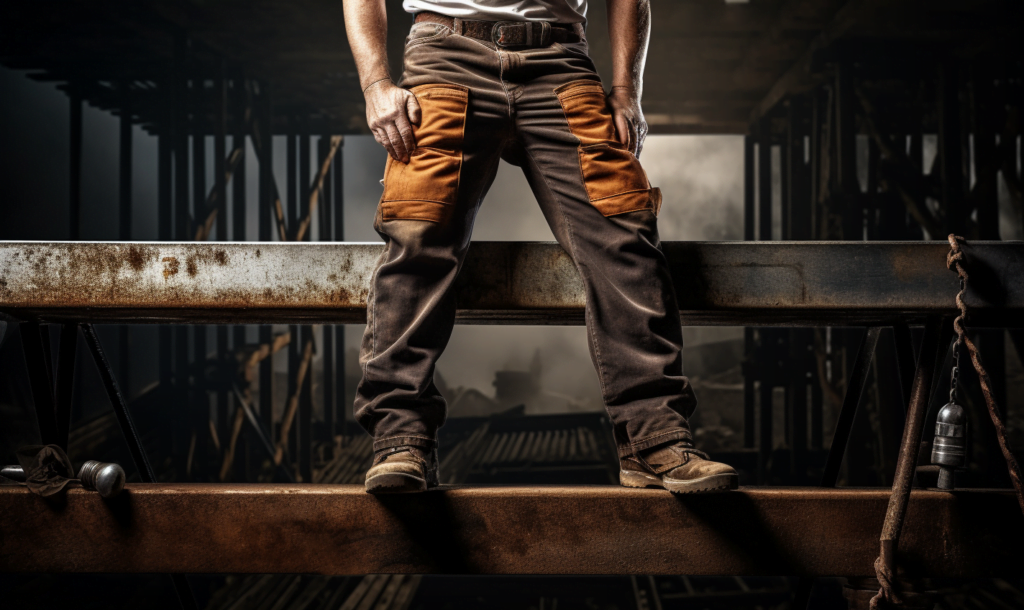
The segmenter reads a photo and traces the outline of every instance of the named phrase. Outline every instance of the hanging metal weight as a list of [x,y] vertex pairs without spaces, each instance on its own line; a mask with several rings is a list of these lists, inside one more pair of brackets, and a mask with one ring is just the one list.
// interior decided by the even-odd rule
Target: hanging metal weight
[[965,410],[956,401],[959,379],[959,360],[960,338],[953,345],[954,364],[951,375],[950,401],[938,412],[931,456],[932,463],[940,467],[937,485],[939,489],[950,490],[954,489],[954,470],[966,466],[967,422]]

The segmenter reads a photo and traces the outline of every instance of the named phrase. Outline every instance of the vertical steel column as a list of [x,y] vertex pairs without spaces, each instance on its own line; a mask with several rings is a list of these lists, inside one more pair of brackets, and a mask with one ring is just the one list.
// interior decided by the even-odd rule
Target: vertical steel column
[[798,138],[798,133],[797,99],[789,99],[786,107],[787,111],[786,131],[783,146],[780,152],[782,193],[782,240],[793,240],[797,229],[795,216],[798,212],[798,196],[797,174],[802,164],[802,138]]
[[843,404],[839,415],[821,482],[821,487],[835,487],[837,482],[856,414],[871,368],[871,363],[876,349],[881,327],[870,327],[866,331],[859,347],[849,379]]
[[215,195],[217,208],[216,231],[216,241],[227,241],[228,237],[227,191],[226,172],[226,149],[228,102],[227,80],[224,61],[221,60],[213,91],[214,103],[214,176],[216,191]]
[[[251,110],[248,105],[244,78],[237,78],[232,81],[234,97],[232,113],[233,125],[232,146],[236,149],[241,148],[241,153],[233,174],[232,189],[232,223],[231,240],[236,241],[246,241],[246,214],[247,202],[246,198],[247,122]],[[244,327],[238,327],[234,330],[238,336],[238,330],[242,328],[241,339],[244,344]]]
[[807,100],[802,98],[792,99],[793,109],[789,135],[789,159],[790,177],[789,181],[790,219],[789,240],[812,240],[812,180],[810,170],[808,148],[809,138],[806,137],[806,118],[808,110]]
[[[214,106],[214,178],[217,211],[216,226],[216,240],[222,242],[227,241],[229,228],[226,173],[228,102],[228,82],[225,63],[221,58],[213,90]],[[226,388],[226,380],[218,379],[215,403],[216,422],[219,436],[228,436],[232,414],[232,400]],[[215,327],[215,358],[219,363],[228,356],[228,326],[220,324]],[[205,438],[209,436],[205,429],[196,432]],[[223,369],[218,367],[218,378]],[[236,449],[236,455],[240,455],[241,451]],[[229,436],[224,442],[229,442]]]
[[[1001,122],[1005,121],[1005,113],[995,98],[993,76],[986,68],[976,65],[972,77],[972,112],[974,137],[973,142],[975,175],[976,181],[977,218],[980,240],[999,240],[998,179],[998,157],[996,147],[996,134],[999,130]],[[998,374],[994,378],[1002,376]]]
[[[310,361],[302,386],[297,389],[300,393],[298,424],[299,428],[296,449],[298,453],[298,469],[303,481],[312,483],[312,403],[313,367]],[[291,225],[296,232],[300,224],[311,212],[310,206],[311,186],[311,141],[308,114],[301,119],[301,133],[299,139],[299,192],[298,221]],[[303,350],[306,342],[314,340],[313,326],[303,325],[300,329],[301,341],[299,345]],[[307,235],[312,242],[312,218]]]
[[[282,203],[285,207],[285,219],[290,232],[294,232],[299,222],[299,206],[298,141],[298,135],[295,128],[296,119],[289,116],[286,150],[286,194],[282,199]],[[289,330],[291,339],[288,345],[287,376],[287,398],[289,399],[298,392],[297,376],[303,339],[302,328],[298,325],[290,325]],[[292,460],[298,459],[299,443],[299,430],[301,426],[300,416],[296,414],[289,432],[289,438],[285,439],[288,455]],[[298,468],[294,462],[289,464],[289,468]]]
[[132,146],[133,142],[132,133],[132,100],[130,82],[125,81],[120,84],[121,106],[119,125],[120,130],[119,163],[119,223],[118,240],[127,241],[131,240],[132,216]]
[[[192,415],[192,425],[190,447],[194,446],[191,459],[191,472],[193,477],[203,477],[207,470],[210,409],[210,404],[205,375],[205,364],[209,356],[208,341],[208,327],[204,325],[192,325],[193,363],[194,379],[189,403]],[[196,71],[192,79],[191,101],[193,110],[191,122],[192,142],[192,207],[195,224],[189,231],[194,231],[206,221],[210,210],[207,204],[206,155],[206,112],[205,85],[203,76]]]
[[[944,232],[963,235],[967,226],[969,212],[965,197],[965,179],[963,163],[963,143],[961,137],[959,72],[956,64],[950,61],[940,67],[938,100],[939,122],[938,146],[939,164],[942,189],[942,203],[945,213]],[[930,236],[934,239],[940,239],[945,236]]]
[[876,240],[880,239],[882,217],[880,213],[882,208],[882,201],[879,191],[879,172],[880,152],[877,144],[873,139],[869,138],[867,143],[868,147],[867,172],[867,188],[865,200],[867,233],[867,240]]
[[755,169],[755,154],[754,149],[755,141],[753,135],[745,135],[744,141],[744,240],[749,241],[755,240],[755,202],[756,198],[755,193],[756,182]]
[[71,85],[68,91],[69,99],[70,121],[69,155],[69,240],[80,240],[81,186],[82,134],[82,117],[83,105],[82,98],[75,86]]
[[859,201],[860,189],[857,175],[856,152],[856,137],[854,85],[851,67],[847,61],[839,61],[836,67],[834,112],[836,119],[836,142],[833,149],[836,155],[836,182],[842,195],[843,215],[843,240],[863,240],[863,212]]
[[[258,118],[254,123],[258,128],[254,135],[258,135],[259,141],[254,143],[257,147],[259,166],[259,186],[258,235],[259,241],[272,241],[271,216],[276,192],[273,174],[273,107],[269,84],[261,82]],[[259,407],[267,429],[272,436],[274,434],[273,399],[272,383],[273,379],[272,356],[269,356],[259,363]],[[271,325],[261,325],[259,331],[259,342],[264,345],[272,346],[273,338]]]
[[[175,90],[172,68],[161,80],[158,87],[158,100],[160,121],[158,127],[158,193],[157,228],[159,241],[167,242],[173,240],[173,150],[175,138],[174,107],[172,102]],[[172,365],[173,358],[172,329],[169,325],[159,325],[158,330],[158,353],[159,389],[162,399],[170,399],[173,378]]]
[[[188,40],[182,35],[175,37],[175,145],[174,149],[175,157],[174,167],[175,173],[175,239],[182,241],[191,240],[190,230],[189,153],[188,72]],[[175,339],[174,354],[174,378],[175,388],[173,404],[189,413],[188,388],[189,377],[188,328],[182,325],[173,329]],[[184,476],[187,469],[187,452],[191,441],[189,419],[182,417],[173,418],[175,432],[172,443],[172,452],[180,476]]]
[[[744,387],[744,448],[755,448],[755,427],[754,356],[755,344],[754,329],[750,327],[744,327],[744,361],[743,365]],[[744,140],[744,241],[755,241],[755,189],[756,185],[754,139],[753,135],[745,135]]]
[[[917,125],[915,131],[910,134],[909,139],[909,148],[908,155],[919,172],[923,173],[924,162],[923,155],[923,126]],[[924,230],[918,223],[910,218],[908,212],[907,217],[908,225],[907,229],[910,234],[910,239],[924,239]],[[929,236],[929,239],[935,239],[942,236]]]
[[[324,422],[322,440],[332,444],[335,433],[335,416],[336,404],[334,396],[334,334],[336,324],[324,324],[322,328],[322,358],[321,362],[322,396],[322,405]],[[332,176],[333,162],[324,178],[320,214],[319,241],[326,242],[332,241],[333,221],[332,223],[333,205]],[[330,135],[326,134],[320,136],[317,167],[322,167],[330,148]]]
[[780,240],[791,240],[792,226],[791,216],[792,212],[792,178],[793,164],[790,157],[794,146],[793,138],[794,104],[791,100],[786,103],[786,131],[779,143],[779,166],[780,188],[779,210],[780,214]]
[[[120,83],[121,106],[119,128],[119,223],[118,240],[130,242],[132,225],[132,170],[133,166],[132,101],[130,82],[126,80]],[[131,392],[130,374],[131,369],[129,325],[118,325],[118,347],[117,351],[118,375],[130,400]]]
[[809,228],[808,239],[815,239],[819,237],[819,207],[821,191],[822,165],[821,159],[822,151],[822,120],[821,113],[824,95],[820,86],[811,93],[811,109],[809,147],[809,166],[810,178],[809,185],[810,191],[809,202]]
[[[236,78],[232,81],[234,97],[232,101],[233,129],[232,144],[235,149],[241,148],[241,154],[234,171],[232,181],[232,223],[231,240],[236,241],[246,241],[246,213],[247,203],[246,199],[247,127],[247,117],[251,110],[248,106],[245,82],[243,78]],[[247,342],[246,325],[237,325],[232,328],[232,347],[236,352],[244,348]],[[242,462],[236,461],[236,476],[243,468],[248,468],[249,460],[249,444],[246,439],[244,452],[236,452]],[[225,421],[220,428],[226,430],[231,420],[229,410],[225,410]]]
[[259,108],[257,112],[257,120],[253,121],[257,128],[254,134],[254,143],[259,159],[259,202],[258,225],[258,241],[270,242],[273,238],[272,223],[272,210],[276,194],[273,172],[273,108],[269,84],[261,83],[260,90]]
[[[767,477],[767,467],[773,448],[773,382],[771,372],[774,353],[773,334],[767,329],[762,328],[757,330],[760,346],[754,350],[754,356],[748,364],[753,378],[760,381],[760,420],[758,445],[759,451],[759,478],[762,483]],[[758,240],[772,240],[772,166],[770,121],[765,118],[758,127],[758,178],[757,182],[758,202]]]
[[758,202],[759,222],[757,239],[767,241],[772,240],[772,157],[771,150],[772,146],[769,120],[765,119],[759,127],[758,150]]

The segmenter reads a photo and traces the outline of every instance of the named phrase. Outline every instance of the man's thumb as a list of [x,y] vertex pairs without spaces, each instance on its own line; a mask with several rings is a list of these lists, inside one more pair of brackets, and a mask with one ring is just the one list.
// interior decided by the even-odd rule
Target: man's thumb
[[421,120],[421,110],[415,96],[410,94],[407,98],[407,111],[410,124],[419,125]]

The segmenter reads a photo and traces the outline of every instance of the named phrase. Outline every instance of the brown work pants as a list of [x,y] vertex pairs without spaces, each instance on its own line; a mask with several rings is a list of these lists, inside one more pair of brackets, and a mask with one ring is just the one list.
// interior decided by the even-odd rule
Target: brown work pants
[[446,417],[446,404],[433,382],[435,364],[450,338],[457,310],[452,287],[464,261],[477,211],[495,176],[501,157],[522,168],[557,240],[576,264],[585,285],[588,340],[620,456],[690,436],[687,421],[697,402],[682,369],[682,336],[678,307],[655,223],[661,192],[651,187],[639,161],[616,140],[612,116],[585,42],[509,50],[455,33],[437,23],[415,23],[406,43],[402,86],[415,93],[422,111],[422,122],[415,130],[417,148],[407,164],[388,159],[374,227],[387,244],[372,279],[360,359],[363,376],[355,397],[356,418],[375,437],[375,451],[404,444],[431,448]]

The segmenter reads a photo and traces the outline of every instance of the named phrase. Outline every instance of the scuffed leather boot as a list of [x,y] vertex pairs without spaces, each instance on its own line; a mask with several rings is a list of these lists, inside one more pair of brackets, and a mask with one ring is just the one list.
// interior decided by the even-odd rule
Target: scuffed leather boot
[[687,441],[680,441],[673,444],[658,447],[640,452],[620,459],[620,482],[622,486],[639,488],[650,487],[660,487],[674,493],[710,493],[730,490],[738,488],[738,473],[728,464],[711,461],[706,454],[695,449]]
[[372,466],[367,472],[365,481],[366,491],[374,494],[419,492],[438,485],[438,467],[436,450],[427,450],[410,446],[399,446],[382,450],[375,453]]

